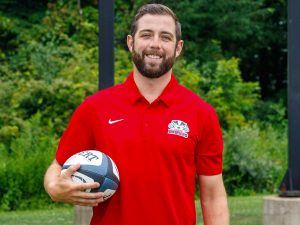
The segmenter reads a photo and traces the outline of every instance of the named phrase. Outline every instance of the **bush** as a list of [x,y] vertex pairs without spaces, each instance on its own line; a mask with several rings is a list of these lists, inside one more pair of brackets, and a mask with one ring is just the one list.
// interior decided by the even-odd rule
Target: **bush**
[[213,106],[217,112],[223,129],[228,130],[235,127],[247,124],[247,118],[254,118],[253,104],[257,102],[259,98],[259,93],[258,95],[259,87],[257,82],[244,82],[241,77],[241,73],[239,69],[239,59],[232,58],[228,60],[221,60],[211,63],[204,64],[201,70],[197,70],[197,63],[187,63],[183,60],[178,61],[175,66],[174,71],[181,83],[192,90]]
[[201,96],[211,104],[214,106],[219,116],[221,124],[224,129],[229,130],[234,127],[243,125],[247,123],[246,118],[255,113],[253,110],[253,105],[259,98],[259,86],[257,82],[244,82],[241,77],[241,73],[239,67],[239,59],[235,58],[232,58],[228,60],[220,60],[215,63],[210,63],[203,65],[202,72],[203,77],[201,85]]
[[225,141],[224,170],[223,172],[225,185],[229,194],[231,195],[248,194],[252,192],[275,192],[279,186],[279,183],[283,177],[287,166],[287,130],[276,130],[270,126],[265,130],[261,130],[255,125],[246,127],[237,128],[230,132],[225,133],[224,137]]
[[24,127],[21,131],[20,136],[11,143],[11,151],[6,151],[2,144],[0,155],[0,177],[5,177],[5,179],[0,179],[0,210],[7,210],[38,208],[48,205],[50,203],[50,199],[44,191],[43,182],[44,173],[54,157],[54,153],[57,145],[57,137],[54,132],[53,126],[50,122],[47,127],[41,127],[41,115],[38,113],[25,123]]
[[252,107],[255,112],[254,118],[251,118],[252,120],[259,121],[260,126],[263,128],[267,127],[271,124],[277,129],[284,129],[285,126],[286,128],[287,120],[287,108],[282,100],[277,101],[279,102],[271,101],[263,101],[261,100],[256,102],[256,104]]
[[131,55],[130,55],[129,51],[126,51],[120,48],[116,48],[115,51],[115,67],[114,80],[115,84],[119,84],[124,82],[126,79],[130,71],[131,72],[132,70],[132,63],[130,59]]

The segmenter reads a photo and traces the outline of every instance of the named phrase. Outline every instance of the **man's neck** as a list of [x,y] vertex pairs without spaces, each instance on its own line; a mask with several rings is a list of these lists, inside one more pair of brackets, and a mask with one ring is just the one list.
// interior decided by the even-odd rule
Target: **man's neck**
[[134,80],[140,92],[145,98],[149,103],[151,103],[157,99],[161,94],[170,81],[171,79],[172,70],[171,70],[162,76],[158,78],[148,78],[140,74],[138,70],[134,67],[133,77],[134,75]]

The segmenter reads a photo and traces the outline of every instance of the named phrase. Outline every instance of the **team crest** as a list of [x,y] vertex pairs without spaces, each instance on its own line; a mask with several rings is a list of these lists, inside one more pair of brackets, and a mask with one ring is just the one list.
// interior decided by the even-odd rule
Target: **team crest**
[[172,120],[168,125],[168,134],[171,134],[181,136],[185,138],[188,138],[188,132],[190,131],[188,126],[187,123],[184,122],[180,120]]

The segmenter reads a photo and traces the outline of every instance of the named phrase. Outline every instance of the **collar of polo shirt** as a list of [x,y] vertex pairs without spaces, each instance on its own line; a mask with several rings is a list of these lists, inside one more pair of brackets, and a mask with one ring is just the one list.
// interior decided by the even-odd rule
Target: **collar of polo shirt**
[[[174,101],[174,96],[176,96],[176,90],[179,85],[174,74],[172,73],[170,82],[168,84],[165,88],[160,96],[153,102],[150,104],[156,104],[157,102],[161,102],[167,107],[169,107]],[[127,89],[129,94],[128,96],[128,100],[129,100],[131,104],[135,104],[140,101],[143,101],[148,102],[141,94],[138,89],[134,81],[133,74],[133,70],[129,75],[127,79],[124,84]]]

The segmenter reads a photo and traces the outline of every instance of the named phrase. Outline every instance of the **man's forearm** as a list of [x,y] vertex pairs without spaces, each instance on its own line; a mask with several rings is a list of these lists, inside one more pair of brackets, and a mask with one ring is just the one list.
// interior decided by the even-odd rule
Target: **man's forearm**
[[220,197],[210,201],[204,202],[206,201],[202,201],[201,204],[203,217],[204,225],[229,225],[229,213],[226,195],[225,197]]

